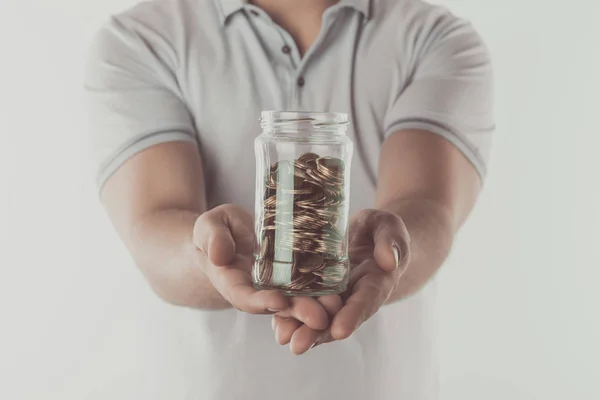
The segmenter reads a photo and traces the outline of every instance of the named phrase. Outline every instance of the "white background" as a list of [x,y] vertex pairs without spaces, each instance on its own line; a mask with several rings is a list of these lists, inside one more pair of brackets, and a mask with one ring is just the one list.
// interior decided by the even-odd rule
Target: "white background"
[[[444,400],[600,399],[600,233],[600,163],[599,159],[600,27],[596,19],[600,9],[598,1],[495,0],[439,0],[457,13],[471,19],[487,41],[495,60],[497,83],[497,132],[489,178],[480,202],[456,242],[454,252],[438,278],[440,285],[442,388]],[[80,88],[85,45],[99,24],[108,16],[133,4],[133,0],[0,0],[0,20],[0,399],[129,399],[136,371],[135,342],[143,334],[138,319],[147,303],[154,300],[112,230],[97,201],[85,147]]]

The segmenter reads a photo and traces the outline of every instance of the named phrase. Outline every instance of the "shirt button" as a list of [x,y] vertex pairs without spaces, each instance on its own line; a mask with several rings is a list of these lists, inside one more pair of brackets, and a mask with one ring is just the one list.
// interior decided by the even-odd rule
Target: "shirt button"
[[305,79],[303,77],[299,77],[297,81],[297,85],[300,87],[303,87],[305,84]]
[[288,54],[292,51],[291,50],[290,46],[286,45],[284,45],[281,50],[284,54]]

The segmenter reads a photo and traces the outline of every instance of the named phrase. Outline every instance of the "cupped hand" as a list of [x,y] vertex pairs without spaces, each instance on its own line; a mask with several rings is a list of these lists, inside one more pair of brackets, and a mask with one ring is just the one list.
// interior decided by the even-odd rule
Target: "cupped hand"
[[378,210],[364,210],[354,217],[350,222],[349,253],[351,268],[348,290],[340,296],[325,296],[317,300],[333,320],[328,329],[320,330],[307,326],[300,321],[283,313],[279,313],[273,316],[273,325],[277,341],[283,344],[289,343],[293,354],[302,354],[314,346],[336,340],[342,340],[350,336],[386,302],[397,286],[399,278],[407,268],[410,256],[409,251],[410,237],[401,218],[390,212]]
[[258,290],[253,287],[251,274],[255,239],[253,224],[253,217],[243,208],[230,204],[226,204],[215,208],[202,214],[195,223],[193,234],[193,241],[201,257],[205,257],[203,271],[207,276],[216,290],[235,308],[241,311],[256,314],[272,314],[278,312],[293,319],[314,330],[324,330],[329,324],[329,318],[326,310],[317,300],[309,298],[289,298],[279,291],[273,290]]
[[271,310],[283,310],[289,306],[287,297],[275,291],[258,291],[252,286],[251,272],[255,239],[253,228],[253,217],[246,210],[234,205],[226,204],[210,210],[202,214],[196,221],[193,233],[193,241],[201,256],[205,257],[203,271],[207,276],[216,290],[234,307],[242,311],[259,314],[267,313]]

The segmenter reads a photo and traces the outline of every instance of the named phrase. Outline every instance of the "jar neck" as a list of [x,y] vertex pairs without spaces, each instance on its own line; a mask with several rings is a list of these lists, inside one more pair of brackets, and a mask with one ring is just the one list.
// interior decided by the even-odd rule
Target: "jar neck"
[[277,137],[304,138],[334,137],[345,136],[348,124],[348,116],[344,113],[310,112],[280,111],[263,111],[261,114],[261,125],[263,133]]

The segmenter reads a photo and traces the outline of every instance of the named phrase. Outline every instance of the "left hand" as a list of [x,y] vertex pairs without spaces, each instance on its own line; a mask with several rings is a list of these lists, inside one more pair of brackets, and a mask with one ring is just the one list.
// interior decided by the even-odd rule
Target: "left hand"
[[410,238],[404,223],[400,217],[387,211],[369,209],[361,212],[351,220],[349,234],[349,256],[351,268],[348,290],[340,295],[323,296],[316,299],[333,319],[328,329],[321,331],[313,330],[287,314],[283,313],[274,314],[272,322],[277,341],[281,344],[290,344],[291,351],[295,354],[302,354],[314,346],[336,340],[343,340],[350,336],[387,301],[396,288],[400,277],[406,269],[410,258],[409,249]]

